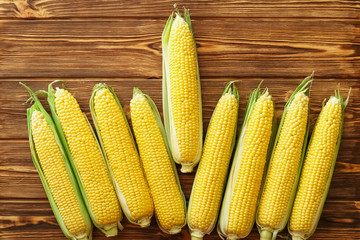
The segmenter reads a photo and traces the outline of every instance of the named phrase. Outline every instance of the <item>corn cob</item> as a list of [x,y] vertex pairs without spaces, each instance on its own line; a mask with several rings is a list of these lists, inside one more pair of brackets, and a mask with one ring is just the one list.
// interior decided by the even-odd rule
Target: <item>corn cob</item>
[[264,186],[262,193],[256,220],[260,233],[260,237],[264,240],[276,238],[277,233],[285,227],[288,220],[295,193],[302,164],[303,156],[305,151],[309,126],[309,109],[308,104],[309,100],[308,96],[309,90],[307,86],[312,80],[312,76],[308,76],[303,81],[292,94],[285,107],[276,138]]
[[148,95],[143,94],[140,90],[135,88],[133,97],[130,104],[132,124],[141,159],[154,203],[157,222],[161,230],[170,234],[175,234],[179,232],[185,224],[186,202],[185,198],[182,192],[175,165],[171,157],[168,145],[164,138],[166,138],[164,128],[161,122],[161,118],[155,105]]
[[124,213],[128,220],[132,223],[145,227],[150,225],[152,215],[154,210],[153,203],[140,161],[134,140],[125,115],[118,99],[113,89],[105,84],[98,84],[94,86],[92,97],[90,101],[90,108],[95,127],[96,128],[103,151],[107,157],[111,177],[115,183],[117,194]]
[[188,217],[187,221],[191,234],[191,239],[203,239],[204,234],[210,234],[214,227],[217,219],[223,192],[227,175],[228,168],[236,136],[236,131],[238,111],[238,104],[239,98],[237,90],[233,82],[229,82],[222,96],[219,100],[210,121],[207,133],[202,156],[200,163],[194,182],[189,202]]
[[339,150],[342,133],[344,114],[345,108],[348,102],[349,97],[344,101],[339,92],[335,90],[335,96],[332,96],[322,110],[317,121],[308,149],[300,179],[297,193],[295,199],[288,227],[289,232],[294,240],[308,239],[314,233],[324,205],[329,188],[337,156]]
[[230,239],[236,239],[245,238],[250,232],[254,224],[257,204],[263,177],[268,154],[272,144],[276,129],[276,119],[274,115],[274,106],[271,97],[266,89],[263,94],[260,94],[260,87],[253,91],[249,99],[239,140],[238,141],[223,201],[218,226],[218,233],[223,238]]
[[90,216],[95,226],[99,228],[106,236],[113,236],[117,235],[117,228],[122,229],[120,222],[122,218],[122,214],[118,200],[101,150],[86,116],[81,110],[75,98],[65,89],[56,88],[56,92],[52,85],[54,82],[49,85],[48,92],[48,100],[54,121],[76,177],[84,200]]
[[92,224],[83,201],[77,184],[70,167],[66,156],[57,133],[55,125],[48,113],[45,110],[36,95],[26,85],[21,83],[28,91],[34,104],[27,110],[29,140],[32,158],[35,166],[38,172],[56,219],[65,236],[69,239],[78,240],[92,239]]
[[171,152],[175,162],[182,165],[181,171],[185,173],[192,172],[193,168],[200,160],[202,149],[202,116],[201,97],[200,80],[197,59],[196,46],[193,34],[190,16],[188,10],[184,9],[184,19],[178,11],[175,18],[171,14],[166,24],[162,37],[163,59],[163,107],[165,128]]

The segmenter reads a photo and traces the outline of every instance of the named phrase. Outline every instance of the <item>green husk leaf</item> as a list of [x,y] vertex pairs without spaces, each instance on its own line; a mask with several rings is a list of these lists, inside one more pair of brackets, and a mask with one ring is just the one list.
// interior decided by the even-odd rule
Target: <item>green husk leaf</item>
[[[127,118],[122,107],[120,102],[117,96],[112,87],[111,87],[104,83],[99,83],[94,86],[91,98],[90,99],[90,109],[96,132],[99,137],[99,142],[103,153],[105,157],[106,163],[108,167],[111,179],[112,179],[119,201],[125,215],[130,222],[134,224],[142,227],[146,227],[150,225],[151,221],[151,216],[141,219],[135,219],[132,215],[127,205],[127,201],[122,193],[118,184],[115,178],[114,174],[108,161],[103,140],[102,139],[97,117],[95,111],[95,106],[94,99],[97,92],[102,89],[106,89],[110,91],[118,106],[127,127],[127,129],[132,141],[134,149],[139,158],[140,159],[133,135],[128,123]],[[142,165],[141,160],[140,163]]]
[[[272,240],[276,239],[277,233],[282,231],[285,227],[289,219],[292,207],[294,201],[299,179],[303,163],[308,140],[309,129],[310,125],[310,119],[308,114],[307,124],[305,133],[304,138],[301,157],[297,174],[293,187],[292,193],[288,205],[287,212],[282,221],[280,225],[277,229],[269,229],[271,228],[261,226],[259,222],[256,213],[256,223],[262,240],[272,239]],[[288,109],[291,104],[297,93],[302,92],[307,96],[309,96],[310,85],[313,79],[313,73],[304,79],[298,86],[294,91],[285,105],[283,114],[281,119],[273,146],[271,157],[269,163],[267,167],[267,171],[269,170],[270,166],[276,147],[281,131]],[[260,195],[262,195],[263,188]],[[271,238],[268,237],[271,236]]]
[[188,25],[190,30],[192,33],[193,35],[193,29],[191,20],[189,10],[184,7],[184,17],[183,17],[185,21],[186,21]]
[[[164,125],[166,133],[169,134],[170,132],[170,114],[168,91],[167,87],[168,85],[167,80],[169,77],[167,76],[168,72],[167,64],[168,60],[168,42],[169,40],[171,27],[174,19],[172,14],[171,14],[168,19],[163,32],[162,37],[162,52],[163,56],[162,63],[162,68],[163,76],[162,85],[163,105],[163,109]],[[167,142],[171,145],[171,141],[170,136],[167,136]]]
[[[158,126],[162,136],[162,138],[165,144],[166,148],[172,167],[180,193],[181,193],[182,200],[184,207],[185,215],[186,213],[186,199],[182,190],[175,163],[170,151],[169,143],[166,140],[166,134],[164,126],[162,122],[161,117],[155,103],[153,101],[149,96],[143,93],[140,89],[136,88],[135,87],[133,91],[134,95],[138,94],[144,97],[148,103],[153,113]],[[174,229],[167,230],[162,227],[156,215],[156,220],[160,229],[164,232],[170,234],[175,234],[181,231],[181,229],[185,226],[186,222],[185,220],[183,224],[184,225],[174,227]]]
[[[172,25],[174,21],[174,12],[169,17],[165,26],[164,30],[162,34],[162,48],[163,58],[162,65],[163,77],[162,84],[163,102],[163,106],[164,124],[168,142],[174,161],[179,164],[182,164],[182,169],[180,170],[184,173],[191,172],[194,166],[200,161],[201,153],[201,148],[197,158],[194,162],[190,163],[181,161],[181,158],[177,141],[177,139],[172,117],[170,91],[169,61],[168,48],[170,36]],[[200,78],[197,53],[196,52],[197,72],[197,80],[199,88],[199,106],[200,110],[199,121],[201,132],[199,140],[202,147],[202,106],[201,97]],[[191,21],[190,15],[188,9],[184,9],[184,19],[188,25],[193,37],[195,43],[195,41]],[[176,10],[175,17],[181,17],[180,13],[175,6]]]
[[[29,141],[32,159],[35,166],[37,170],[49,201],[55,217],[60,227],[64,234],[68,239],[77,240],[92,240],[92,224],[87,211],[80,192],[79,188],[75,179],[59,137],[56,130],[56,126],[50,116],[46,111],[39,100],[36,95],[29,87],[22,83],[20,83],[29,93],[34,104],[29,108],[27,110],[27,117],[28,131]],[[40,111],[44,116],[54,135],[55,140],[61,152],[65,168],[68,175],[76,196],[82,216],[83,216],[86,226],[86,233],[82,235],[75,235],[69,232],[65,225],[61,215],[53,197],[51,191],[44,174],[39,161],[32,135],[32,115],[35,110]]]
[[[304,240],[309,238],[312,236],[316,229],[326,200],[330,186],[334,170],[337,157],[340,147],[341,140],[343,131],[344,119],[344,115],[345,109],[348,103],[351,91],[351,88],[350,88],[345,102],[340,93],[340,89],[335,90],[335,96],[330,97],[329,101],[334,97],[338,100],[340,101],[340,103],[342,110],[342,114],[340,126],[339,133],[333,158],[331,167],[326,185],[324,193],[322,196],[318,210],[313,221],[313,225],[311,231],[308,233],[298,233],[290,229],[289,224],[288,226],[288,230],[293,239],[302,239]],[[319,119],[319,116],[316,122],[313,133],[309,142],[308,149],[306,150],[308,150],[310,146],[314,136],[314,132]],[[324,108],[324,103],[323,106]]]
[[[48,89],[48,101],[54,121],[58,134],[70,163],[70,164],[75,176],[86,206],[91,219],[94,225],[104,233],[107,237],[112,236],[116,236],[118,227],[121,231],[123,227],[120,222],[122,219],[122,215],[119,222],[106,225],[103,225],[97,222],[97,220],[93,212],[84,187],[82,183],[81,177],[77,169],[69,147],[66,140],[65,134],[63,130],[61,125],[60,120],[57,114],[55,102],[55,94],[56,90],[53,88],[53,84],[57,83],[62,81],[60,80],[56,80],[49,84]],[[92,128],[84,112],[85,117],[100,151],[103,157],[103,159],[107,167],[107,162],[103,153],[101,149],[100,145]],[[66,89],[64,85],[63,84],[63,89]],[[109,175],[110,173],[108,169]]]
[[[228,238],[227,233],[228,219],[230,208],[230,203],[233,191],[236,181],[238,173],[241,163],[241,156],[243,149],[246,131],[249,119],[253,110],[254,105],[261,96],[268,93],[268,91],[266,88],[261,94],[260,91],[261,82],[257,88],[250,95],[246,109],[243,123],[235,152],[234,157],[229,175],[229,180],[228,180],[224,196],[219,220],[218,222],[217,231],[219,235],[222,239]],[[264,172],[262,180],[262,187],[264,182],[268,162],[271,156],[272,145],[275,138],[276,128],[276,118],[274,113],[272,125],[272,132],[269,143],[268,147],[267,162],[264,168]],[[251,229],[249,229],[249,233],[243,236],[236,236],[239,238],[244,238],[250,233]],[[260,193],[258,197],[257,203],[258,205],[260,198]],[[253,220],[255,223],[255,215]]]
[[[187,218],[187,223],[190,230],[192,239],[202,239],[205,234],[210,234],[214,228],[216,224],[217,219],[218,219],[221,207],[221,201],[218,207],[218,212],[217,216],[213,221],[213,222],[206,231],[201,231],[203,230],[196,229],[191,226],[190,217],[190,211],[192,203],[192,199],[194,188],[196,184],[198,174],[196,174],[195,177],[189,201],[188,211]],[[237,101],[238,107],[239,105],[239,94],[234,82],[238,81],[230,81],[226,86],[224,91],[222,95],[223,96],[228,93],[229,94],[233,94],[235,97]],[[235,145],[236,139],[237,124],[235,124],[234,130],[234,134],[230,150],[232,154]],[[209,123],[209,127],[211,126],[211,122],[212,120],[217,107],[217,105],[216,105]],[[226,178],[223,183],[222,189],[224,195],[226,183]],[[238,118],[238,110],[237,108],[236,118],[237,120]],[[201,162],[200,160],[199,169],[201,166]],[[229,164],[230,166],[230,161]]]

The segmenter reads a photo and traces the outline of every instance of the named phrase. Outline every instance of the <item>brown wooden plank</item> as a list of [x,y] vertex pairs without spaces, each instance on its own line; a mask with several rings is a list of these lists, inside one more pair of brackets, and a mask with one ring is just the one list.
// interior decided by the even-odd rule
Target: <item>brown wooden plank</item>
[[[8,199],[0,199],[0,207],[2,214],[0,218],[0,222],[3,239],[16,239],[20,238],[31,239],[62,239],[63,237],[61,232],[52,213],[49,203],[46,199],[32,199],[28,200]],[[324,208],[317,230],[312,239],[348,239],[354,239],[360,232],[360,209],[359,202],[355,201],[327,201]],[[191,239],[186,226],[181,233],[173,236],[166,235],[159,230],[154,219],[151,226],[147,228],[140,228],[133,225],[124,219],[123,223],[125,227],[124,231],[119,234],[118,238],[127,239],[146,239],[162,239]],[[255,227],[247,239],[258,239],[259,237]],[[100,231],[95,230],[94,235],[95,239],[106,239]],[[214,230],[211,235],[204,238],[208,239],[220,239]]]
[[[13,0],[3,0],[0,5],[0,18],[45,18],[98,17],[163,17],[169,15],[172,10],[173,1],[166,0],[158,1],[135,1],[126,1],[114,0],[102,1],[90,0],[86,1],[74,0],[69,0],[57,1],[53,0],[37,1]],[[196,17],[206,18],[207,17],[299,17],[303,18],[308,17],[349,18],[356,18],[358,15],[356,1],[347,1],[331,0],[325,1],[321,0],[313,1],[300,0],[290,1],[279,0],[275,1],[258,1],[254,2],[242,0],[232,1],[216,1],[209,3],[202,1],[192,1],[188,0],[179,2],[179,7],[185,6],[190,9],[192,14]]]
[[[318,78],[359,78],[360,63],[359,58],[359,21],[353,20],[340,21],[328,19],[262,19],[228,19],[198,20],[193,21],[198,48],[201,77],[301,77],[315,70]],[[32,21],[0,20],[0,46],[1,50],[0,65],[0,78],[13,77],[126,77],[149,78],[161,78],[161,34],[167,17],[158,20],[142,19],[123,19],[119,21],[113,19],[47,20]]]
[[[24,104],[29,96],[25,89],[18,84],[19,81],[25,81],[33,90],[46,89],[48,84],[54,79],[39,80],[33,79],[9,79],[0,81],[0,116],[0,139],[27,139],[26,114],[26,109],[29,105]],[[129,103],[132,96],[132,91],[133,87],[140,87],[144,92],[149,94],[154,100],[161,112],[162,107],[161,92],[161,80],[157,79],[123,79],[117,78],[115,79],[68,79],[64,80],[68,88],[78,100],[83,111],[87,113],[90,119],[88,102],[91,95],[92,87],[99,82],[106,82],[113,87],[118,94],[128,116],[129,116]],[[332,95],[340,82],[342,95],[346,96],[348,89],[352,87],[352,92],[349,105],[345,113],[345,122],[343,138],[360,138],[360,82],[356,79],[315,79],[312,86],[311,97],[311,121],[314,124],[321,107],[322,100]],[[226,82],[237,78],[215,78],[209,79],[203,78],[201,83],[202,87],[204,129],[205,131],[215,105],[223,90]],[[268,88],[273,97],[276,104],[277,116],[280,119],[284,105],[291,93],[301,81],[302,78],[296,79],[269,78],[264,80],[263,86]],[[240,107],[239,126],[240,126],[246,104],[247,99],[250,93],[259,83],[261,79],[257,78],[242,78],[238,84],[240,93]]]
[[[41,198],[46,198],[46,196],[35,168],[33,165],[27,140],[0,140],[0,153],[2,157],[0,168],[0,186],[2,190],[0,193],[0,198],[18,198],[22,199]],[[336,165],[335,171],[328,197],[330,199],[352,200],[357,199],[360,195],[360,188],[357,187],[360,180],[360,166],[356,156],[360,155],[360,139],[343,139]],[[195,173],[187,174],[181,174],[179,170],[179,175],[183,190],[187,199],[189,198]]]

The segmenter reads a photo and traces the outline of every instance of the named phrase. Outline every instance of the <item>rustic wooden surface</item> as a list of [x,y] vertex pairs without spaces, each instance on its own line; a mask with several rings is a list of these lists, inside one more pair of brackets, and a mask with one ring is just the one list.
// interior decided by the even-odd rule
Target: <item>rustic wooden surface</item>
[[[174,2],[166,0],[159,1],[79,0],[1,0],[0,6],[0,239],[65,239],[53,215],[34,166],[31,160],[27,137],[25,104],[28,94],[17,82],[24,81],[34,90],[46,89],[48,82],[58,78],[64,79],[68,88],[77,98],[83,110],[89,115],[88,103],[93,84],[104,81],[115,88],[128,116],[132,89],[135,85],[151,96],[161,111],[161,33]],[[311,92],[311,121],[313,125],[320,110],[322,100],[330,96],[340,83],[341,92],[345,95],[349,87],[353,89],[345,117],[344,135],[327,201],[317,230],[311,239],[360,239],[360,57],[360,40],[359,1],[318,0],[314,1],[297,0],[289,1],[239,1],[179,1],[177,5],[190,7],[198,49],[203,101],[204,131],[206,129],[212,112],[226,82],[230,80],[239,80],[240,102],[239,126],[243,116],[246,100],[250,92],[263,78],[276,103],[277,117],[280,118],[284,104],[294,88],[307,75],[315,69],[315,78]],[[154,220],[149,228],[139,228],[124,221],[125,229],[116,239],[191,239],[187,227],[178,235],[170,236],[160,232]],[[183,191],[188,199],[190,193],[194,174],[180,174]],[[94,239],[106,239],[99,231],[94,230]],[[259,239],[255,228],[247,239]],[[214,231],[207,239],[220,239]]]

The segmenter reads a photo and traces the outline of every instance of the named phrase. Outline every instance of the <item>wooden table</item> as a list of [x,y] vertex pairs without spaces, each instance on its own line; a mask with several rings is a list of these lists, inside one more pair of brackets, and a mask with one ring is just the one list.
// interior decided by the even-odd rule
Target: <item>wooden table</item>
[[[173,1],[61,0],[1,0],[0,5],[0,218],[0,239],[64,239],[51,210],[37,173],[31,160],[27,137],[25,104],[28,94],[17,82],[26,82],[33,90],[46,89],[49,82],[60,77],[78,100],[83,110],[89,115],[88,103],[93,85],[99,82],[106,82],[115,88],[128,116],[133,86],[139,87],[153,98],[161,110],[161,34],[166,20],[172,9]],[[247,97],[263,78],[263,86],[268,87],[276,103],[277,117],[281,116],[283,107],[290,94],[304,77],[315,71],[315,78],[311,92],[311,121],[313,126],[324,98],[328,98],[341,83],[340,88],[343,95],[352,87],[351,99],[346,112],[343,138],[331,187],[318,228],[312,239],[360,239],[360,75],[360,41],[359,1],[344,0],[312,1],[249,1],[241,0],[232,2],[206,1],[179,1],[178,6],[186,5],[192,15],[198,50],[203,100],[204,130],[206,130],[212,112],[226,82],[239,79],[240,105],[239,125],[241,124]],[[187,227],[179,235],[171,236],[162,233],[153,221],[150,227],[141,229],[124,221],[125,229],[116,239],[191,239]],[[186,198],[190,195],[194,174],[179,174]],[[94,240],[107,239],[95,229]],[[247,239],[259,239],[255,228]],[[220,239],[214,231],[207,239]]]

